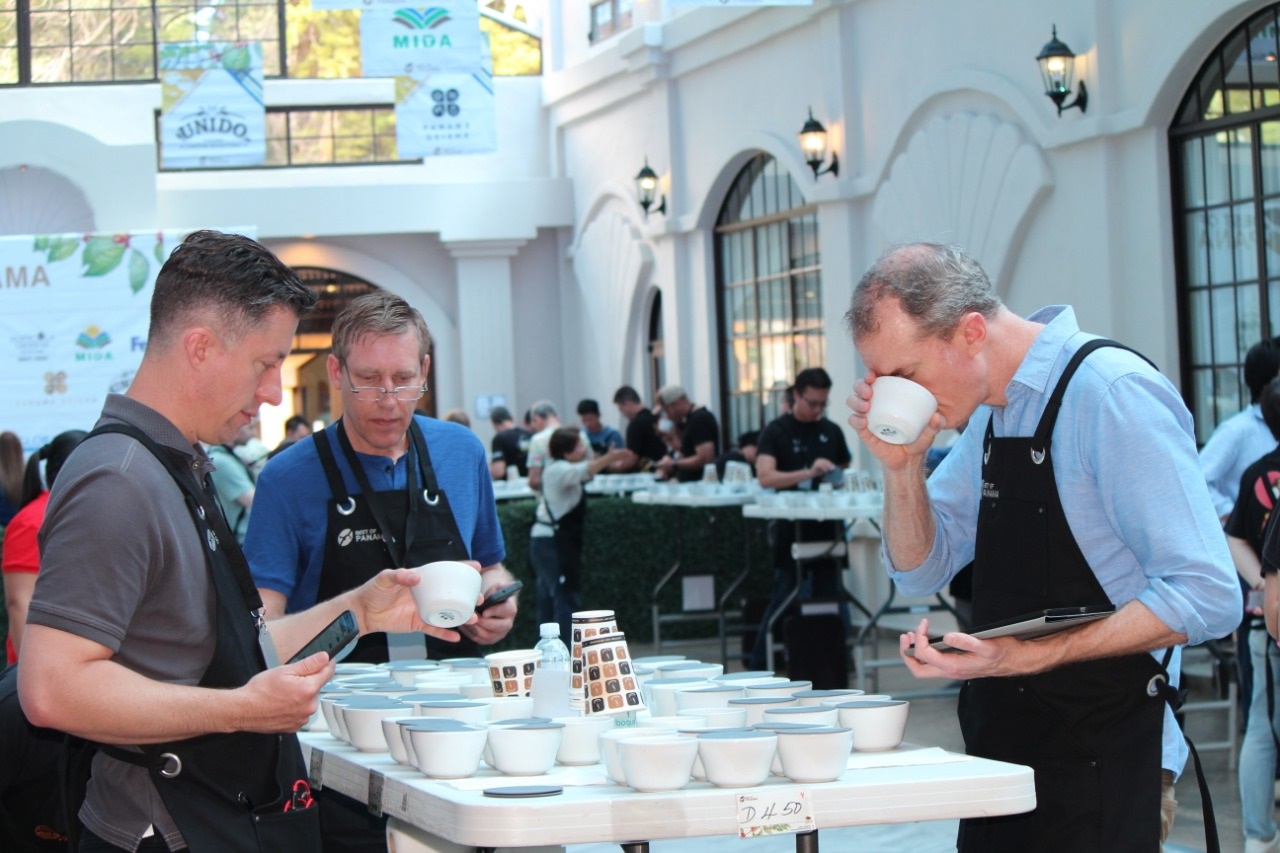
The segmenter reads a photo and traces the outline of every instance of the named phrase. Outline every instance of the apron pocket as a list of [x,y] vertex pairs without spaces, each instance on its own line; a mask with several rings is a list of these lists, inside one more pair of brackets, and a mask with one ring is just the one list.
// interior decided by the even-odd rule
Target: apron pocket
[[1009,531],[1007,535],[997,538],[981,531],[975,546],[974,600],[978,600],[983,589],[1016,595],[1027,600],[1026,611],[1048,606],[1044,602],[1048,594],[1049,573],[1028,568],[1049,564],[1046,552],[1049,540],[1048,507],[1042,502],[990,498],[982,500],[986,526],[991,529]]
[[1085,759],[1059,759],[1038,762],[1035,771],[1037,806],[1033,814],[1032,848],[1043,853],[1077,853],[1090,850],[1102,851],[1102,834],[1101,772],[1097,762]]
[[316,804],[309,808],[284,811],[277,805],[256,809],[252,814],[252,821],[259,848],[264,853],[283,852],[312,853],[321,849],[321,838],[319,814],[321,808]]

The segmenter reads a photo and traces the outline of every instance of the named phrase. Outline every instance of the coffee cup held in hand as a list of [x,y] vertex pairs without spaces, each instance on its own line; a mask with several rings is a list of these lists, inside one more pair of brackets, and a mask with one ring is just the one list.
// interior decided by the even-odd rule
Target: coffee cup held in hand
[[482,580],[479,571],[465,563],[453,561],[438,561],[414,568],[422,580],[411,591],[422,620],[432,626],[444,628],[456,628],[467,622],[474,611],[480,593]]
[[877,377],[872,386],[871,406],[867,414],[868,431],[886,443],[902,445],[916,441],[924,430],[937,407],[937,400],[926,388],[905,378],[888,375]]

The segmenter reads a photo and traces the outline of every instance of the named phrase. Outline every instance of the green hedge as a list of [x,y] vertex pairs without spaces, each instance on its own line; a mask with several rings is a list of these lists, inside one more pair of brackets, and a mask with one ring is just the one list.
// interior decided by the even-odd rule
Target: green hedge
[[[772,576],[763,522],[743,518],[739,506],[710,509],[642,505],[622,497],[590,496],[583,557],[582,600],[583,609],[611,609],[616,612],[619,626],[635,643],[653,643],[652,596],[655,585],[676,560],[680,530],[683,534],[683,569],[691,574],[715,573],[717,598],[742,568],[749,536],[752,570],[734,598],[767,597]],[[531,647],[537,640],[535,579],[528,560],[528,538],[536,501],[528,500],[498,502],[498,512],[506,547],[506,567],[525,584],[514,630],[494,649]],[[718,637],[716,620],[663,624],[663,639]],[[681,585],[677,574],[664,588],[659,602],[663,613],[680,612]]]

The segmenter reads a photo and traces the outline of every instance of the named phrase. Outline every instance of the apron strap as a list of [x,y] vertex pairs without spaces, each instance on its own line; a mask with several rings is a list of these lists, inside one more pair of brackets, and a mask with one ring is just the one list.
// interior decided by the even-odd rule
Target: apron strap
[[329,442],[326,429],[313,433],[312,440],[314,441],[331,494],[339,513],[348,515],[355,511],[355,498],[349,494]]
[[1035,433],[1036,445],[1042,452],[1051,442],[1053,431],[1063,400],[1068,382],[1082,361],[1095,350],[1106,347],[1119,348],[1133,353],[1158,370],[1155,364],[1135,350],[1115,341],[1103,338],[1098,338],[1086,342],[1074,353],[1052,393]]

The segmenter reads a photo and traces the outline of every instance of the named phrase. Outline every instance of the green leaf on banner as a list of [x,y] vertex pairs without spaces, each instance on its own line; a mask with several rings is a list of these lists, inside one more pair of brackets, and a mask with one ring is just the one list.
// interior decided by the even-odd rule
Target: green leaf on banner
[[149,274],[149,262],[143,253],[137,249],[131,249],[129,260],[129,276],[131,291],[136,294],[146,286]]
[[225,69],[230,70],[247,70],[250,68],[251,60],[250,52],[247,47],[241,46],[227,48],[222,53],[222,64]]
[[43,252],[47,250],[49,243],[49,238],[46,234],[45,236],[37,236],[34,241],[33,250],[37,252]]
[[162,237],[159,236],[153,248],[154,256],[157,262],[162,265],[165,260],[164,246]]
[[85,268],[82,275],[89,276],[102,276],[114,270],[121,263],[126,247],[110,237],[93,237],[86,243],[82,259]]
[[81,243],[80,239],[72,237],[56,237],[51,240],[48,247],[48,257],[50,262],[63,260],[70,257],[75,254]]

